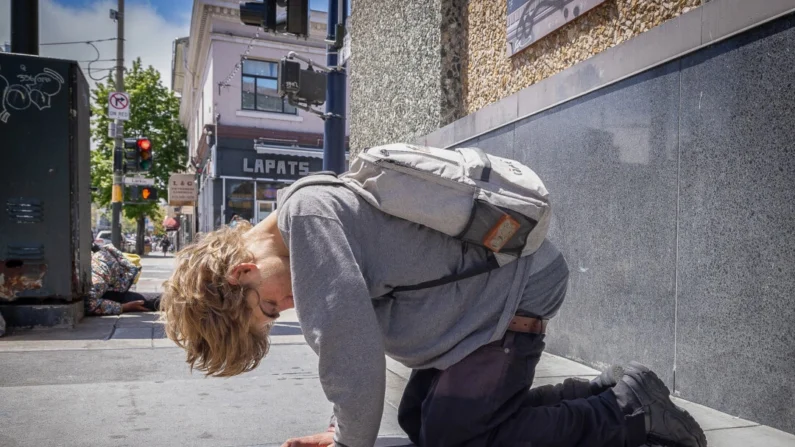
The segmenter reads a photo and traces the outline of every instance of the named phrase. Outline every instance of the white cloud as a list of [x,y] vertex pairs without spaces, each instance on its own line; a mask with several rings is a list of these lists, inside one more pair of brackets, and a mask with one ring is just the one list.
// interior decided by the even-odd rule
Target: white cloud
[[[152,65],[160,72],[164,85],[170,87],[172,48],[174,39],[188,35],[191,10],[187,10],[176,21],[170,21],[158,14],[150,4],[126,3],[125,37],[125,66],[129,68],[136,57],[140,57],[144,66]],[[117,1],[97,1],[85,7],[79,8],[65,6],[53,0],[40,0],[40,43],[91,40],[103,39],[116,37],[116,23],[109,18],[109,9],[116,9]],[[97,54],[91,46],[84,44],[71,45],[41,46],[40,52],[42,56],[81,60],[93,60]],[[10,41],[10,0],[0,0],[0,43]],[[100,59],[116,59],[116,41],[95,43],[100,52]],[[114,61],[92,63],[92,68],[110,68],[116,66]],[[101,77],[108,74],[107,70],[92,70],[93,77]],[[82,62],[83,72],[88,75],[88,63]],[[89,80],[93,87],[94,81]]]

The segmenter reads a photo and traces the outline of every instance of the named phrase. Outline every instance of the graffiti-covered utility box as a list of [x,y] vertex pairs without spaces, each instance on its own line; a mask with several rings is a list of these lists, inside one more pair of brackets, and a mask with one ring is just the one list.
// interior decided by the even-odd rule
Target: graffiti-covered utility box
[[71,300],[82,298],[90,286],[90,246],[91,240],[90,217],[90,114],[88,85],[77,62],[0,52],[0,208],[0,304],[23,298]]

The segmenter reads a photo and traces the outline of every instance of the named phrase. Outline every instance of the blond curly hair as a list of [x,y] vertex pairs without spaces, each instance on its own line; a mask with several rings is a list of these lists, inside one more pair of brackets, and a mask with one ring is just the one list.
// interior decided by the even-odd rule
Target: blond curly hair
[[254,257],[246,248],[242,238],[244,233],[252,227],[248,222],[240,221],[235,228],[225,227],[205,235],[176,254],[176,267],[171,276],[165,283],[160,307],[167,337],[186,350],[189,366],[211,376],[224,377],[237,375],[255,369],[269,350],[268,327],[256,326],[252,321],[252,308],[247,304],[246,296],[250,289],[244,286],[230,284],[227,279],[233,267],[241,263],[254,262]]

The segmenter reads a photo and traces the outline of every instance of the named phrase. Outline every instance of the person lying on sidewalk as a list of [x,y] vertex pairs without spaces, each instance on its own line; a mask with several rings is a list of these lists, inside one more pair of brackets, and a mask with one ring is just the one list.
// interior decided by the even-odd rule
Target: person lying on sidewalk
[[129,291],[140,269],[124,256],[122,252],[110,244],[101,247],[93,243],[91,264],[92,272],[92,285],[88,296],[85,301],[85,315],[116,315],[128,312],[137,312],[158,311],[160,302],[160,294],[143,294]]
[[223,227],[177,253],[175,270],[165,284],[161,307],[168,337],[186,350],[189,365],[209,375],[227,377],[254,370],[269,351],[269,330],[282,311],[295,307],[306,342],[318,354],[320,383],[333,408],[335,423],[329,431],[287,441],[284,446],[325,446],[372,447],[377,438],[385,397],[385,354],[414,369],[400,405],[398,420],[412,442],[422,446],[640,446],[647,442],[690,447],[706,447],[706,439],[696,420],[671,402],[668,389],[654,373],[638,363],[626,367],[621,376],[612,369],[595,382],[565,395],[566,385],[540,392],[529,390],[543,350],[547,323],[564,304],[569,270],[559,250],[547,239],[535,253],[484,274],[427,289],[395,291],[395,286],[417,284],[454,274],[486,261],[487,251],[408,221],[385,214],[345,187],[316,185],[304,187],[254,228],[242,220],[236,228]]

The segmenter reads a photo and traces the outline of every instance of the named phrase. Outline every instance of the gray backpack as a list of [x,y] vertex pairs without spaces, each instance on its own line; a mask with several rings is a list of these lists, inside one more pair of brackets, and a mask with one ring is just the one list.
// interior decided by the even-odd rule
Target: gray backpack
[[520,257],[532,254],[540,247],[546,237],[551,216],[549,195],[540,178],[528,167],[513,160],[487,154],[477,148],[462,148],[451,150],[404,144],[392,144],[366,149],[352,162],[349,171],[339,175],[311,175],[296,182],[289,188],[279,191],[279,204],[283,203],[295,191],[304,186],[323,184],[345,185],[375,207],[388,214],[420,224],[466,242],[484,247],[494,253],[489,264],[473,271],[413,286],[397,288],[404,291],[430,287],[467,278],[506,264]]

